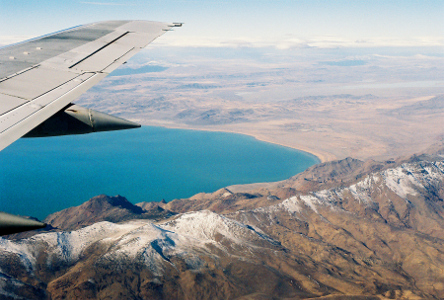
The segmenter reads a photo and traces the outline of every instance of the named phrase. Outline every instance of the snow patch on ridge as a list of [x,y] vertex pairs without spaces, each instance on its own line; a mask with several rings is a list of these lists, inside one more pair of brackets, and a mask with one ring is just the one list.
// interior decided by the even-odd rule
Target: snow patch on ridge
[[412,164],[404,164],[397,168],[387,170],[382,173],[386,186],[402,198],[406,199],[408,195],[416,196],[420,191],[433,185],[440,184],[444,179],[444,162],[440,161],[436,162],[423,162]]
[[352,195],[354,199],[363,204],[370,205],[373,203],[371,196],[372,189],[377,185],[383,183],[379,175],[375,174],[366,177],[361,181],[349,187],[341,188],[328,189],[315,192],[305,195],[294,196],[285,200],[281,203],[274,206],[272,210],[281,209],[288,211],[290,213],[302,213],[303,207],[307,207],[317,213],[320,206],[324,206],[334,210],[343,210],[338,205],[343,199],[346,194]]
[[304,206],[317,213],[320,206],[327,206],[331,209],[343,209],[337,204],[345,200],[346,195],[350,195],[358,202],[363,205],[372,206],[374,193],[381,193],[384,187],[386,187],[402,198],[407,200],[408,195],[414,196],[418,195],[420,190],[429,188],[431,186],[438,185],[444,181],[444,162],[424,162],[412,164],[404,164],[398,167],[380,172],[371,174],[349,187],[337,188],[323,190],[305,195],[293,196],[276,205],[256,211],[269,212],[280,210],[284,210],[290,213],[302,213]]
[[290,213],[301,213],[303,209],[304,205],[308,207],[315,212],[318,213],[317,206],[322,205],[331,206],[329,207],[333,208],[331,202],[334,201],[332,193],[330,190],[322,190],[322,191],[307,195],[294,196],[285,200],[281,203],[275,206],[276,209],[282,209],[287,211]]
[[274,206],[271,206],[278,209],[282,209],[287,211],[290,213],[301,213],[302,211],[302,206],[301,206],[298,198],[297,197],[296,195],[285,200],[281,203]]
[[[28,271],[33,272],[39,254],[43,253],[47,254],[47,266],[51,267],[52,263],[66,262],[68,264],[74,264],[81,258],[85,249],[96,243],[101,244],[97,253],[101,259],[118,263],[128,260],[146,265],[156,274],[162,274],[166,265],[173,264],[172,257],[181,259],[194,268],[198,268],[206,263],[199,258],[203,255],[214,257],[214,246],[222,251],[220,255],[231,255],[231,249],[253,253],[255,248],[277,245],[276,241],[257,229],[213,212],[205,210],[177,215],[174,219],[155,224],[147,220],[134,220],[119,224],[107,222],[100,222],[72,232],[54,232],[39,234],[27,239],[12,241],[0,238],[0,257],[17,256]],[[296,218],[305,211],[310,210],[316,213],[323,207],[345,211],[341,203],[355,201],[363,205],[373,206],[375,195],[384,195],[384,189],[389,189],[404,199],[408,196],[420,194],[421,190],[441,185],[444,180],[444,162],[422,162],[413,164],[404,164],[399,167],[368,175],[356,183],[348,187],[321,190],[310,194],[290,197],[279,204],[255,209],[254,213],[264,213],[265,219],[273,222],[272,213],[286,211]],[[258,217],[253,215],[259,221]]]
[[390,169],[383,172],[382,174],[385,183],[388,188],[394,192],[400,197],[405,199],[409,195],[417,195],[417,192],[411,186],[420,186],[413,174],[411,172],[411,168],[407,165],[402,165],[402,166],[394,169]]
[[49,265],[53,259],[65,261],[67,263],[72,263],[78,260],[85,249],[93,243],[112,235],[116,232],[122,232],[134,229],[134,226],[120,225],[109,222],[99,222],[87,227],[71,232],[66,232],[48,233],[37,235],[30,239],[39,242],[45,242],[47,245],[47,252],[51,254],[47,256]]
[[51,267],[52,263],[64,262],[69,265],[77,262],[87,248],[95,243],[101,245],[97,249],[99,256],[98,263],[111,261],[117,264],[126,262],[144,264],[156,275],[162,275],[166,264],[174,265],[170,258],[181,258],[190,268],[198,268],[206,263],[200,259],[199,254],[214,256],[208,246],[216,247],[228,254],[227,248],[232,246],[241,249],[248,247],[247,253],[251,253],[251,248],[263,246],[264,241],[270,245],[274,245],[278,243],[259,230],[209,211],[201,211],[182,214],[173,220],[158,224],[154,224],[146,220],[134,220],[119,224],[107,222],[100,222],[72,232],[53,232],[36,235],[30,238],[17,241],[11,241],[0,238],[0,255],[18,255],[22,263],[30,270],[34,270],[39,252],[48,254],[47,266]]
[[347,188],[342,189],[340,192],[342,197],[345,191],[350,192],[353,197],[360,203],[369,205],[374,202],[371,197],[371,193],[375,186],[379,186],[382,182],[381,178],[377,174],[373,174],[367,176],[362,180],[354,184]]
[[190,237],[206,244],[214,244],[218,246],[220,245],[219,239],[221,238],[242,245],[249,244],[251,247],[251,243],[260,240],[265,240],[271,243],[275,243],[273,240],[261,232],[251,227],[213,212],[206,210],[202,211],[192,212],[182,214],[178,218],[160,225],[161,227],[175,232],[181,235]]
[[36,261],[34,254],[30,249],[26,243],[18,242],[11,241],[0,237],[0,257],[4,257],[8,255],[14,254],[18,256],[24,266],[26,267],[27,271],[32,271]]
[[128,225],[137,226],[132,230],[118,234],[113,237],[102,239],[102,243],[109,245],[107,252],[102,258],[102,260],[113,261],[118,262],[123,259],[140,262],[146,266],[152,271],[154,275],[161,275],[163,272],[163,262],[170,262],[169,255],[175,253],[176,244],[178,239],[177,234],[167,231],[152,223],[144,221],[130,221]]

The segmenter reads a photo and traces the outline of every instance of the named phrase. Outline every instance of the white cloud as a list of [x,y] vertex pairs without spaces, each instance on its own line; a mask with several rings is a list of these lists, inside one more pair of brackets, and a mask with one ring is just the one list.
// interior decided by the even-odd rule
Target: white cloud
[[[422,47],[437,46],[444,47],[444,37],[420,37],[404,39],[388,38],[350,39],[337,37],[325,36],[316,37],[303,39],[298,37],[289,35],[270,39],[262,38],[239,37],[235,38],[210,37],[194,36],[185,36],[178,34],[166,34],[154,42],[153,47],[206,47],[215,48],[219,47],[230,48],[264,48],[269,47],[279,49],[303,48],[307,47],[314,48],[360,48],[383,47]],[[7,45],[33,38],[32,36],[11,36],[0,36],[0,45]]]
[[303,39],[298,37],[288,36],[277,38],[268,39],[254,38],[232,38],[228,39],[213,37],[204,37],[171,35],[164,35],[161,39],[156,41],[155,45],[159,46],[186,47],[224,47],[235,48],[248,47],[252,48],[271,47],[279,49],[286,49],[306,47],[321,48],[348,48],[387,47],[444,46],[444,37],[421,37],[404,39],[382,38],[356,39],[351,39],[336,37],[316,37]]

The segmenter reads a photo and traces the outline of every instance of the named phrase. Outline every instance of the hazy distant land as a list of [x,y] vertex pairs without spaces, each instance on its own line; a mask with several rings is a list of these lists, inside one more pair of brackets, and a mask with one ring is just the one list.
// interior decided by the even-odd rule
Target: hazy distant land
[[421,151],[441,138],[444,133],[444,88],[444,59],[437,49],[362,49],[297,49],[285,50],[263,49],[170,49],[166,52],[159,48],[148,50],[129,63],[117,75],[130,73],[133,67],[135,75],[111,76],[83,96],[77,103],[137,121],[143,124],[179,128],[226,131],[252,135],[259,139],[292,147],[315,154],[323,161],[352,157],[363,159],[386,159]]

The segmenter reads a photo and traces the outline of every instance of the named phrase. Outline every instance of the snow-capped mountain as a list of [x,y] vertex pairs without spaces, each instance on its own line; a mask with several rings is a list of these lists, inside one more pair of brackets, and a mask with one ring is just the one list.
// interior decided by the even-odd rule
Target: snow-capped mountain
[[[227,189],[198,199],[194,198],[176,211],[177,215],[167,214],[163,220],[141,219],[125,220],[119,223],[101,221],[74,231],[52,231],[17,240],[0,239],[0,295],[6,299],[58,299],[78,297],[84,299],[232,299],[276,299],[285,298],[300,299],[330,296],[358,295],[365,300],[375,296],[400,299],[438,299],[444,297],[444,202],[444,161],[425,157],[402,163],[370,164],[348,159],[312,169],[291,180],[248,193],[235,193]],[[68,215],[73,222],[80,222],[73,207],[69,214],[55,214],[52,218],[57,225]],[[108,203],[101,197],[79,209],[93,206],[97,211],[97,203]],[[205,203],[211,210],[193,210],[193,202],[198,209]],[[289,194],[292,190],[295,194],[281,201],[277,195]],[[170,209],[183,204],[161,204]],[[103,213],[103,219],[109,218],[110,213]],[[305,190],[308,184],[313,187],[312,191]],[[127,207],[134,213],[139,208]],[[298,190],[298,181],[305,187]]]

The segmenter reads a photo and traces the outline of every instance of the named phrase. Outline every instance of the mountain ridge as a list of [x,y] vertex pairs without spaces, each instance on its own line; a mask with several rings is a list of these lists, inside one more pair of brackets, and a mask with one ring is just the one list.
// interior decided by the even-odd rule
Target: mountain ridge
[[[211,194],[198,194],[190,199],[132,205],[122,197],[108,197],[103,195],[48,219],[60,222],[65,217],[65,228],[81,227],[68,231],[52,231],[17,240],[0,239],[0,294],[34,299],[60,299],[78,296],[87,299],[167,299],[172,298],[195,299],[353,299],[441,299],[444,295],[444,246],[444,157],[433,153],[382,162],[356,160],[351,158],[315,166],[285,181],[264,185],[252,190],[228,187]],[[100,205],[100,221],[88,226],[86,210]],[[156,219],[123,219],[133,215],[142,216],[150,210],[164,212]],[[116,224],[103,219],[111,216],[115,218]],[[85,218],[82,224],[78,216]]]

